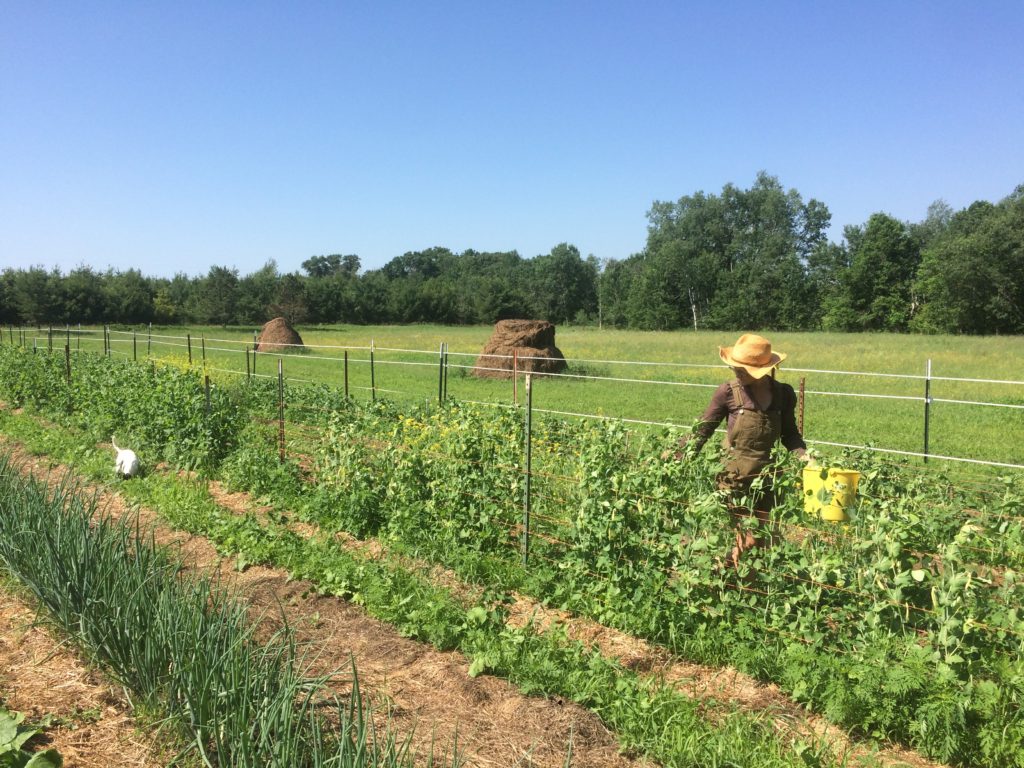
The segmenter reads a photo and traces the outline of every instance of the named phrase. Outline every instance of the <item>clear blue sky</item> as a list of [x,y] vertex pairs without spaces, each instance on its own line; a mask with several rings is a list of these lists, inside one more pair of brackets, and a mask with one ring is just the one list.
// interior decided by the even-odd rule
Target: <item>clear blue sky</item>
[[833,239],[878,211],[916,222],[939,197],[958,210],[978,199],[998,201],[1024,181],[1024,2],[524,2],[353,2],[64,2],[0,0],[0,267],[140,268],[146,275],[203,274],[214,264],[237,268],[244,276],[273,258],[282,272],[296,270],[309,255],[358,253],[366,270],[408,251],[443,245],[453,250],[514,250],[530,258],[566,241],[599,258],[624,258],[643,249],[651,202],[752,184],[759,169],[830,207]]

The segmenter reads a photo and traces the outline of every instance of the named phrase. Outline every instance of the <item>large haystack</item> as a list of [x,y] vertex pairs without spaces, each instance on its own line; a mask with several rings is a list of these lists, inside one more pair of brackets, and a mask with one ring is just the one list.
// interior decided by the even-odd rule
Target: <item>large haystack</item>
[[256,348],[259,352],[292,352],[304,349],[302,338],[284,317],[277,317],[265,324],[258,337]]
[[512,378],[515,354],[517,370],[540,373],[557,373],[566,369],[567,364],[562,353],[555,345],[555,326],[548,321],[511,319],[499,321],[471,371],[474,376],[489,378]]

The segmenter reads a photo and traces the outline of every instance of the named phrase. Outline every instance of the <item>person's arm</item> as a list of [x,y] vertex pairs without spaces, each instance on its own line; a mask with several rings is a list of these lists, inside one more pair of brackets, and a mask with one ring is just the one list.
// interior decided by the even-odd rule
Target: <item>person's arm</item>
[[731,393],[729,383],[723,383],[714,393],[708,406],[689,435],[680,441],[680,447],[686,447],[695,453],[699,453],[705,444],[721,423],[728,415],[728,399]]

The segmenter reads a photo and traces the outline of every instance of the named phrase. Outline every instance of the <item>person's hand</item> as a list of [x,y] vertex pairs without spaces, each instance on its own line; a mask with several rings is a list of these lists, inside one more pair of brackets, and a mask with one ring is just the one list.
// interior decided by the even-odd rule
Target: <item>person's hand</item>
[[810,452],[811,451],[797,451],[796,454],[799,459],[808,465],[813,465],[815,462],[814,458]]

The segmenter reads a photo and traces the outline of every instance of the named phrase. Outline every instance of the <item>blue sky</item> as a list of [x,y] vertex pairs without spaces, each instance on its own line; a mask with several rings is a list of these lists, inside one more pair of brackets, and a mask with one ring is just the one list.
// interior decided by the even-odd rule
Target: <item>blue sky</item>
[[453,250],[513,250],[530,258],[566,241],[599,258],[625,258],[644,248],[650,204],[732,184],[748,188],[762,169],[833,213],[832,240],[879,210],[915,222],[941,197],[957,210],[979,199],[998,201],[1024,180],[1024,2],[408,2],[0,2],[0,267],[139,268],[147,275],[203,274],[215,263],[251,273],[272,258],[284,273],[314,254],[356,253],[367,270],[409,251],[442,245]]

